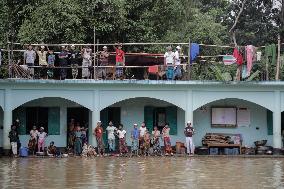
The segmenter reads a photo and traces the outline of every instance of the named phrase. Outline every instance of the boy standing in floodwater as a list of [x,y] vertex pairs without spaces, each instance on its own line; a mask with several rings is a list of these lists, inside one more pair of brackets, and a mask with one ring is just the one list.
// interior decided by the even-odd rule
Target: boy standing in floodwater
[[121,123],[119,126],[119,130],[117,132],[119,140],[119,149],[120,155],[122,155],[126,153],[128,153],[128,149],[126,145],[126,132],[123,128],[123,126]]

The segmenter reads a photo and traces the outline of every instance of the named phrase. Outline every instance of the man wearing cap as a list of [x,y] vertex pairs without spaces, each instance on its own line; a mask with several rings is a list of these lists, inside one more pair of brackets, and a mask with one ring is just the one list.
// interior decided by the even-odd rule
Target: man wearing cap
[[[108,66],[109,58],[109,54],[107,46],[104,46],[103,49],[103,51],[99,52],[99,65],[102,66]],[[105,74],[107,74],[106,70],[108,70],[104,67],[102,67],[98,69],[98,75],[100,79],[105,79],[107,75]]]
[[131,133],[132,144],[131,149],[131,153],[133,153],[138,156],[139,139],[139,131],[137,127],[138,126],[135,122],[134,127]]
[[172,52],[172,48],[173,47],[169,46],[165,49],[167,49],[167,51],[164,55],[164,66],[168,67],[167,68],[166,77],[167,75],[167,80],[171,80],[174,79],[174,72],[175,58],[175,54],[176,53]]
[[176,47],[175,56],[175,66],[174,75],[175,79],[180,80],[182,78],[181,65],[180,66],[181,62],[180,55],[181,51],[181,47],[179,46]]
[[78,70],[80,55],[80,53],[77,49],[76,51],[75,45],[71,45],[71,48],[69,52],[69,57],[70,63],[72,70],[72,75],[73,79],[76,79],[78,75]]
[[114,152],[115,150],[115,133],[117,130],[117,128],[113,125],[112,121],[110,121],[108,127],[106,128],[108,135],[108,140],[109,150],[110,152]]
[[184,130],[184,132],[186,139],[187,154],[189,155],[193,154],[191,155],[194,155],[194,149],[195,151],[194,147],[195,149],[194,144],[192,138],[192,137],[194,133],[194,128],[192,126],[191,122],[187,122],[187,124]]

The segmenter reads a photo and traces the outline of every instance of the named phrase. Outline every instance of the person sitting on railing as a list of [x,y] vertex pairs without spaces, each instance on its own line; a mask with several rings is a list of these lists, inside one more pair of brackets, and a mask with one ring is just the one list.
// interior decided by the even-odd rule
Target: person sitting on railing
[[[33,49],[32,45],[28,45],[28,49],[24,52],[24,64],[28,66],[28,67],[30,66],[34,66],[34,64],[36,57],[36,53]],[[32,78],[34,74],[34,68],[29,68],[29,71]]]
[[83,60],[82,65],[82,78],[84,79],[88,79],[90,76],[89,66],[93,65],[92,64],[92,59],[91,54],[92,56],[92,50],[91,48],[87,46],[86,48],[83,48],[81,53],[82,55]]
[[[99,65],[101,66],[108,66],[109,59],[109,55],[111,54],[109,54],[107,46],[104,46],[103,49],[103,51],[100,51],[99,54]],[[104,67],[104,68],[102,67],[98,69],[98,77],[101,79],[105,79],[107,76],[107,71],[105,70],[108,70]]]
[[175,64],[174,77],[176,80],[180,80],[182,78],[182,74],[181,65],[180,66],[181,62],[180,54],[181,52],[181,47],[179,46],[176,47],[175,58]]
[[[40,78],[45,78],[46,76],[46,66],[48,65],[47,62],[47,55],[48,51],[45,50],[45,46],[42,45],[40,48],[40,50],[37,50],[37,46],[36,49],[39,59],[39,66],[41,66],[39,74]],[[48,48],[47,46],[47,50],[49,50]]]
[[67,59],[68,57],[68,53],[65,47],[66,46],[62,46],[62,49],[58,56],[59,58],[59,66],[63,68],[60,68],[60,78],[61,80],[65,80],[67,76],[67,68],[66,68],[68,65]]
[[48,67],[49,69],[47,70],[47,74],[49,78],[53,78],[54,74],[53,67],[54,69],[55,59],[54,51],[50,49],[49,51],[48,60]]
[[172,52],[172,48],[173,47],[169,46],[165,49],[167,49],[167,51],[164,55],[164,66],[168,67],[167,68],[167,70],[166,77],[167,75],[167,80],[171,80],[174,79],[174,74],[175,58],[175,54],[176,53]]
[[73,79],[76,79],[78,75],[78,68],[80,56],[80,53],[77,49],[76,51],[75,45],[71,45],[71,48],[69,52],[69,57],[70,63],[72,70],[72,75]]
[[[114,47],[116,54],[116,66],[125,66],[125,53],[122,49],[122,44],[118,43],[116,43]],[[116,77],[121,78],[119,79],[123,79],[123,68],[121,67],[117,67],[116,70]]]

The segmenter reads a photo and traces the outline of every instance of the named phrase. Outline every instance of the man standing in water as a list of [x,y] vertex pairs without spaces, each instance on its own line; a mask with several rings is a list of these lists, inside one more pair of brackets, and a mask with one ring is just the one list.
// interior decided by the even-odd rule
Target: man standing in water
[[137,127],[137,125],[135,122],[134,127],[131,133],[132,144],[131,149],[131,153],[133,153],[138,156],[139,140],[139,131]]
[[12,152],[14,157],[17,157],[17,150],[18,152],[17,146],[18,140],[19,138],[16,126],[14,125],[11,126],[11,131],[9,133],[10,143],[12,148]]
[[115,150],[115,133],[117,130],[117,129],[113,124],[111,120],[109,123],[109,125],[106,129],[108,133],[108,138],[109,152],[114,152]]
[[103,129],[101,121],[98,121],[97,126],[94,131],[94,134],[96,138],[97,142],[98,154],[102,156],[103,154],[104,156],[104,150],[103,135]]
[[192,126],[191,122],[187,122],[187,124],[184,130],[184,133],[186,137],[186,141],[187,153],[189,155],[194,155],[194,146],[193,142],[192,137],[194,133],[194,128]]

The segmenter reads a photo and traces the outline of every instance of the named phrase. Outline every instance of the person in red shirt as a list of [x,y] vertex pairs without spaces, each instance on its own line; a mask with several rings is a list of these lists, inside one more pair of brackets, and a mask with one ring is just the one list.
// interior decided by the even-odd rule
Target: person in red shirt
[[104,150],[103,135],[103,129],[101,121],[100,120],[97,124],[97,125],[94,131],[94,134],[96,138],[97,142],[98,154],[102,155],[104,154]]
[[[125,53],[122,49],[122,45],[120,43],[116,43],[114,46],[114,47],[116,54],[116,66],[125,66]],[[120,78],[121,80],[123,76],[123,68],[121,67],[117,67],[116,70],[116,77]]]

